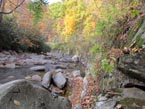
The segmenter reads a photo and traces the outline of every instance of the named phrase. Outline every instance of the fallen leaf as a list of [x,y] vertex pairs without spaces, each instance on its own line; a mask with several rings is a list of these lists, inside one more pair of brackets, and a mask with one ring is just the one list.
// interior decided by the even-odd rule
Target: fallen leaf
[[20,106],[21,104],[19,101],[15,100],[14,99],[14,103],[16,106]]
[[123,107],[120,103],[118,106],[117,104],[117,109],[123,109]]

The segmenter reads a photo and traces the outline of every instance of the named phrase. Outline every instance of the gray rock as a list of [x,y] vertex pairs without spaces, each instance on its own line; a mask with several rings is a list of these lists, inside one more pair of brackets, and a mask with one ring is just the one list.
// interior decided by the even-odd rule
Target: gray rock
[[145,39],[145,31],[141,36],[142,39]]
[[72,73],[72,74],[74,77],[81,76],[80,74],[80,70],[74,70]]
[[9,63],[4,66],[7,68],[13,68],[13,70],[16,66],[15,63]]
[[87,90],[88,88],[88,82],[87,77],[84,77],[83,82],[83,90]]
[[1,52],[6,55],[10,55],[10,52],[6,51]]
[[56,67],[56,66],[49,63],[48,62],[45,66],[45,70],[46,72],[51,71],[55,71]]
[[55,71],[56,73],[63,72],[63,70],[61,69],[56,69]]
[[61,72],[57,73],[53,78],[54,83],[55,83],[58,88],[63,88],[64,87],[66,83],[66,79]]
[[145,100],[145,91],[142,90],[137,88],[127,88],[123,89],[123,98],[132,98]]
[[96,106],[95,109],[114,109],[114,108],[117,103],[117,101],[113,99],[108,99],[110,100],[104,101],[96,102]]
[[12,56],[8,59],[10,62],[14,62],[16,59],[16,57]]
[[34,85],[31,83],[25,80],[17,80],[1,85],[0,86],[0,109],[71,109],[71,104],[69,100],[63,97],[58,96],[56,97],[52,96],[50,92],[39,86]]
[[82,109],[82,105],[80,104],[76,104],[74,107],[74,109]]
[[75,55],[72,57],[72,61],[75,62],[79,62],[80,60],[80,56],[76,55]]
[[83,90],[81,94],[81,99],[83,99],[87,94],[86,90]]
[[43,87],[48,88],[50,85],[52,74],[52,72],[48,72],[44,74],[46,75],[43,76],[42,82],[42,86],[45,86]]
[[32,78],[33,81],[41,81],[41,77],[38,75],[33,75]]
[[0,58],[5,57],[5,54],[1,53],[0,54]]
[[131,78],[136,79],[140,81],[145,83],[145,52],[140,52],[138,53],[137,53],[133,55],[126,55],[120,58],[118,65],[118,69],[123,73]]
[[45,70],[45,66],[33,66],[35,67],[31,67],[30,70],[37,71],[44,71]]
[[104,104],[104,101],[98,101],[100,102],[96,102],[96,108],[99,107]]
[[105,96],[99,95],[98,97],[98,101],[103,101],[107,100],[107,97]]

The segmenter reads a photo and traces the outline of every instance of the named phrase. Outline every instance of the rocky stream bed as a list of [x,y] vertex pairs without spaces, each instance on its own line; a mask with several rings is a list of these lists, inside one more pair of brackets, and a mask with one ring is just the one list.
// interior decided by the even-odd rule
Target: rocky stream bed
[[[76,97],[72,95],[72,91],[74,80],[75,79],[79,79],[74,82],[82,82],[83,81],[84,71],[82,65],[83,64],[79,62],[79,57],[77,56],[71,56],[66,54],[62,55],[57,52],[44,54],[24,53],[17,53],[13,51],[4,51],[0,53],[0,89],[1,87],[0,96],[0,103],[1,101],[0,107],[4,106],[3,109],[15,109],[16,107],[19,109],[31,109],[59,109],[57,108],[66,109],[70,109],[76,106],[74,106],[76,102],[72,103],[69,103]],[[13,92],[15,92],[15,88],[19,93],[17,97],[17,92],[14,95]],[[56,99],[55,100],[51,100],[51,96],[52,96]],[[43,105],[41,107],[41,103],[37,103],[41,101]],[[83,86],[79,86],[77,87],[81,87]],[[50,102],[50,104],[48,103],[46,102]],[[30,93],[27,92],[30,91]],[[74,86],[76,85],[75,83]],[[34,90],[39,90],[37,91]],[[11,93],[10,95],[8,94]],[[43,93],[41,94],[38,93]]]
[[61,54],[57,52],[49,53],[45,54],[23,53],[17,53],[13,51],[4,51],[0,53],[0,109],[145,109],[145,94],[144,73],[145,69],[144,65],[145,53],[138,53],[132,56],[130,55],[126,55],[120,58],[117,69],[110,75],[105,75],[103,78],[101,74],[98,78],[93,78],[88,72],[88,67],[85,66],[84,62],[80,61],[80,57],[76,55],[72,56],[67,54]]

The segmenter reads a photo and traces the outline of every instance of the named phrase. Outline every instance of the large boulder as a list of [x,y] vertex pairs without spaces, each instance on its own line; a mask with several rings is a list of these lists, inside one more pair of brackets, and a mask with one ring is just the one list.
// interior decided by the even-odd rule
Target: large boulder
[[145,91],[142,90],[138,88],[133,87],[135,88],[124,88],[122,94],[123,92],[123,98],[133,98],[138,99],[145,100]]
[[48,88],[49,87],[51,83],[51,79],[52,75],[53,72],[49,72],[45,73],[45,75],[43,77],[42,82],[42,86],[46,88]]
[[50,92],[43,88],[39,86],[37,86],[25,80],[17,80],[1,85],[0,86],[0,109],[71,109],[71,104],[68,99],[65,99],[67,98],[52,95]]
[[119,59],[118,68],[118,69],[122,71],[122,73],[123,73],[130,77],[138,80],[142,82],[145,82],[145,52],[140,52],[138,53],[137,53],[133,55],[125,55]]
[[57,73],[53,78],[53,80],[57,87],[61,89],[65,86],[66,82],[66,79],[61,72]]

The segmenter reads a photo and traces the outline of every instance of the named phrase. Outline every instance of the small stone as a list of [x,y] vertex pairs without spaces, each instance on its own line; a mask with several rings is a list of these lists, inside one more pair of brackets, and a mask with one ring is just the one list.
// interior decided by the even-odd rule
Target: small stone
[[72,72],[72,75],[75,77],[80,76],[80,70],[76,70]]
[[80,60],[80,56],[76,55],[75,55],[72,57],[72,61],[75,62],[79,62]]
[[16,67],[15,64],[16,63],[9,63],[5,65],[6,68],[10,68],[14,69]]
[[82,109],[82,105],[79,103],[80,104],[76,104],[74,107],[74,109]]
[[0,68],[4,68],[4,65],[0,64]]
[[32,78],[33,81],[41,81],[41,77],[38,75],[33,75]]
[[98,101],[106,101],[108,98],[105,96],[99,95],[98,97]]
[[102,101],[99,102],[96,102],[96,107],[99,107],[105,103]]
[[45,70],[45,66],[33,66],[35,67],[31,67],[30,70],[37,71],[44,71]]
[[27,80],[31,80],[32,79],[31,76],[26,76],[25,79]]
[[64,87],[66,83],[66,79],[61,72],[57,73],[53,78],[53,80],[57,87],[61,89],[62,88]]
[[8,76],[8,79],[12,79],[16,77],[14,76]]
[[14,62],[16,59],[17,58],[13,56],[12,55],[9,59],[10,62]]
[[86,90],[83,90],[81,94],[81,99],[83,99],[87,94]]

